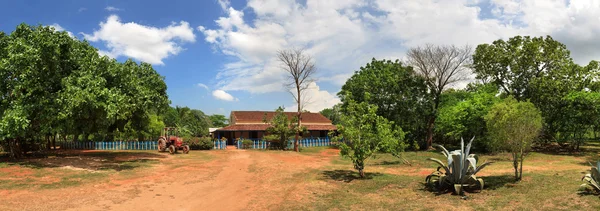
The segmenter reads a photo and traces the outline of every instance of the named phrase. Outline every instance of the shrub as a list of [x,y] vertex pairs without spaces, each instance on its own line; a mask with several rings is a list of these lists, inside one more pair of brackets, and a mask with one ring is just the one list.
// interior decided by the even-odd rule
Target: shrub
[[214,146],[213,139],[212,141],[211,137],[197,137],[189,139],[186,142],[192,150],[209,150],[213,148]]
[[254,143],[252,140],[242,140],[242,148],[245,149],[251,149]]
[[[464,141],[461,137],[461,149],[450,152],[440,145],[433,145],[436,147],[441,149],[442,153],[446,156],[448,161],[447,165],[443,162],[434,158],[429,158],[427,159],[433,161],[439,165],[438,169],[430,175],[426,177],[427,184],[436,188],[441,191],[445,191],[450,189],[454,190],[456,194],[461,194],[463,190],[463,187],[478,187],[483,190],[484,183],[481,178],[476,178],[475,174],[491,163],[492,162],[486,162],[477,167],[478,157],[474,154],[469,154],[470,149],[474,138],[470,140],[466,147],[464,145]],[[442,169],[446,172],[441,172],[440,169]]]

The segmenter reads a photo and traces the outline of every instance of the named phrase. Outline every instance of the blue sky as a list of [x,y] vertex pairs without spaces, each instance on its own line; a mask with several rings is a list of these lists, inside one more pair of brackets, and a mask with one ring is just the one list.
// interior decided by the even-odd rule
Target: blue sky
[[307,93],[311,99],[305,110],[317,111],[340,102],[335,95],[348,77],[374,57],[380,59],[403,59],[406,49],[428,43],[438,44],[475,45],[518,35],[551,35],[568,46],[577,62],[584,64],[598,57],[600,25],[596,23],[600,14],[600,2],[588,0],[450,0],[446,1],[340,0],[323,1],[309,0],[257,0],[239,1],[217,0],[191,1],[88,1],[62,0],[58,1],[6,1],[0,9],[0,31],[11,32],[20,23],[51,25],[71,33],[78,39],[87,39],[104,54],[122,61],[128,58],[152,63],[157,71],[166,78],[171,104],[200,109],[209,114],[218,113],[228,115],[231,110],[272,110],[279,106],[294,109],[293,97],[280,85],[284,76],[274,56],[277,50],[294,47],[306,49],[306,53],[312,56],[318,69],[315,82]]

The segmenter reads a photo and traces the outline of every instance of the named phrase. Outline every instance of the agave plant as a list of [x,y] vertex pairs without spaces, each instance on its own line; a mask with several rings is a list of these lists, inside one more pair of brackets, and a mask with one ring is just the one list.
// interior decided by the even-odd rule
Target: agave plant
[[600,166],[600,161],[598,161],[596,166],[592,165],[591,172],[583,177],[582,180],[587,182],[580,186],[580,192],[582,192],[590,190],[590,189],[596,192],[596,193],[600,193],[600,170],[599,172]]
[[[472,143],[475,137],[473,137],[469,142],[465,148],[464,141],[461,137],[461,149],[450,152],[441,145],[432,145],[435,147],[440,149],[442,154],[444,154],[447,158],[447,164],[436,158],[429,158],[427,159],[439,164],[439,166],[436,171],[426,177],[426,182],[431,186],[437,187],[440,191],[449,190],[452,186],[456,194],[461,194],[464,187],[478,187],[483,190],[484,184],[484,180],[475,176],[480,170],[493,162],[485,162],[477,167],[478,157],[474,154],[469,154]],[[443,168],[444,172],[441,171]]]

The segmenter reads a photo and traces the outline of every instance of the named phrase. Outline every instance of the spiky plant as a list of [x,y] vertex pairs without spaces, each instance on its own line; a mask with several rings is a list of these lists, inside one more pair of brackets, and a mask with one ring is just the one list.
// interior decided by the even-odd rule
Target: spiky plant
[[[462,194],[463,188],[466,187],[478,187],[483,190],[484,184],[483,179],[475,177],[475,175],[486,166],[493,162],[485,162],[477,167],[478,157],[474,154],[469,154],[469,153],[474,136],[465,147],[463,139],[461,137],[461,149],[450,152],[441,145],[432,145],[435,147],[440,149],[441,153],[447,157],[447,164],[436,158],[427,158],[430,160],[438,164],[439,166],[436,171],[426,177],[427,184],[436,188],[441,191],[445,191],[452,188],[456,194]],[[442,168],[444,172],[440,171]]]
[[597,194],[600,194],[600,170],[599,172],[600,166],[600,161],[598,161],[596,166],[592,165],[591,172],[583,177],[582,180],[587,182],[580,186],[580,192],[589,192],[590,190]]

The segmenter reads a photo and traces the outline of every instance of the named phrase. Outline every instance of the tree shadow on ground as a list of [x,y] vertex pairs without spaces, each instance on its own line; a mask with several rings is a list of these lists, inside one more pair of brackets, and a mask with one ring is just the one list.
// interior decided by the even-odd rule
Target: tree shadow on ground
[[354,180],[368,180],[373,179],[373,178],[378,176],[382,176],[384,174],[378,173],[368,173],[370,172],[365,173],[365,178],[360,177],[358,172],[356,171],[344,170],[329,170],[327,171],[323,171],[322,174],[324,179],[329,180],[342,181],[348,183]]
[[18,165],[36,169],[47,168],[59,168],[64,167],[91,170],[113,170],[118,171],[134,169],[157,161],[162,158],[166,158],[168,156],[160,154],[147,152],[125,152],[103,151],[69,150],[48,151],[43,157],[37,156],[32,156],[14,161],[1,159],[2,160],[10,165]]
[[383,166],[390,165],[399,165],[403,163],[399,161],[381,161],[383,162],[379,162],[372,165],[379,165]]
[[[516,184],[514,176],[510,175],[500,175],[498,176],[491,176],[481,177],[484,181],[485,182],[484,187],[484,189],[488,189],[493,190],[503,187],[504,187],[508,184]],[[506,186],[509,187],[511,186]]]

